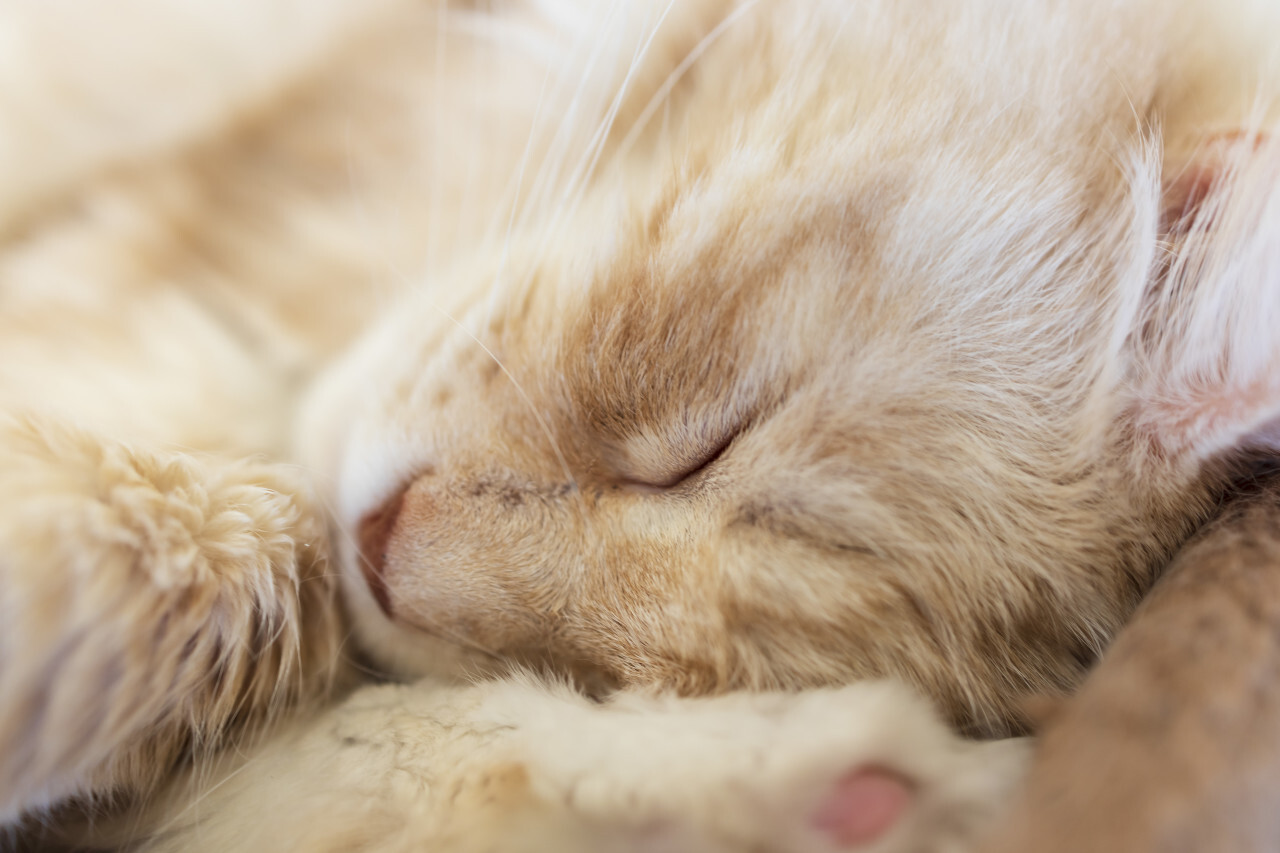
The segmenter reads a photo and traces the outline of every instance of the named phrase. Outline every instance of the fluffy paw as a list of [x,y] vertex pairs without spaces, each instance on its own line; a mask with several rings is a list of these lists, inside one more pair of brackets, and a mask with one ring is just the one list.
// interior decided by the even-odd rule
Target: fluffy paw
[[864,767],[852,771],[839,780],[811,818],[811,824],[835,846],[843,848],[855,848],[873,843],[892,831],[909,813],[915,797],[915,783],[893,771],[877,767]]
[[539,763],[555,770],[576,808],[602,825],[673,828],[690,840],[685,849],[766,850],[778,853],[831,850],[902,851],[962,851],[1000,808],[1008,788],[1021,776],[1025,750],[1020,743],[975,744],[958,739],[939,721],[925,702],[903,687],[885,683],[866,683],[845,688],[784,695],[737,695],[701,700],[654,700],[624,696],[568,725],[558,738],[549,730],[536,739]]
[[570,693],[516,679],[456,689],[433,683],[365,688],[340,707],[279,734],[243,764],[229,758],[221,774],[200,771],[152,820],[165,828],[154,851],[307,849],[319,852],[360,848],[391,853],[415,850],[586,853],[832,853],[836,851],[960,853],[985,828],[1022,772],[1026,750],[1018,741],[975,745],[953,736],[917,696],[896,685],[871,684],[792,695],[745,695],[689,700],[622,695],[600,706]]
[[74,429],[36,420],[0,419],[0,598],[6,610],[0,626],[0,820],[9,820],[25,809],[44,807],[72,794],[128,794],[146,789],[189,745],[215,742],[229,726],[295,698],[331,666],[337,633],[328,581],[322,579],[324,535],[285,471],[270,466],[216,461],[126,447]]

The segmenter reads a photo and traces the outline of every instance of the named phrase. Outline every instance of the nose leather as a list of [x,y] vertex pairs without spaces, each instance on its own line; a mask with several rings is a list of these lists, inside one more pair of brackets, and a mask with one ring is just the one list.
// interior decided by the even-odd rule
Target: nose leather
[[358,538],[360,550],[358,560],[361,572],[377,604],[389,618],[393,615],[390,596],[385,574],[388,546],[404,503],[406,489],[401,489],[391,496],[382,506],[365,516],[359,525]]

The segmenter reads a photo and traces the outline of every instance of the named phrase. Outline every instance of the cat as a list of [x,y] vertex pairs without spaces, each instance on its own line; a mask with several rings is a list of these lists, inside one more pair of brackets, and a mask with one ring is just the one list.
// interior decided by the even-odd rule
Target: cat
[[[163,798],[170,769],[216,750],[232,730],[290,715],[351,676],[340,652],[346,617],[375,666],[402,675],[503,671],[511,662],[568,673],[589,691],[668,689],[687,694],[813,687],[888,676],[913,684],[971,734],[1015,732],[1022,695],[1075,684],[1180,542],[1204,518],[1243,454],[1276,446],[1277,201],[1272,10],[1260,2],[1230,15],[1190,2],[729,2],[328,3],[206,6],[131,1],[98,11],[62,3],[3,8],[0,289],[1,359],[0,596],[7,612],[0,652],[0,815],[7,820],[77,798],[93,807]],[[333,534],[340,594],[326,552]]]
[[[1278,325],[1276,84],[1274,3],[1225,11],[1194,3],[739,3],[701,0],[576,11],[598,37],[559,61],[591,68],[541,85],[536,103],[554,140],[534,136],[509,174],[521,203],[472,266],[459,261],[426,293],[398,304],[318,385],[305,410],[301,458],[324,475],[343,530],[341,572],[360,640],[380,664],[400,672],[430,671],[446,643],[478,666],[496,657],[571,673],[592,689],[658,684],[687,694],[816,686],[891,675],[921,688],[969,733],[1016,732],[1018,701],[1029,693],[1070,690],[1251,451],[1275,452],[1280,403]],[[616,48],[617,20],[640,8],[655,17]],[[592,96],[602,103],[578,142],[571,119]],[[622,84],[608,78],[613,52],[629,59]]]
[[[462,134],[469,104],[450,104],[446,84],[490,73],[495,49],[513,66],[502,88],[513,98],[547,54],[505,58],[511,40],[549,28],[545,9],[479,17],[443,4],[177,4],[130,0],[106,10],[58,3],[2,7],[0,200],[0,569],[0,847],[7,849],[346,846],[356,837],[385,846],[577,848],[808,849],[859,840],[886,849],[962,845],[991,813],[1023,762],[1018,746],[977,747],[959,742],[909,692],[871,685],[805,696],[728,697],[710,703],[630,694],[599,706],[525,678],[472,687],[445,680],[353,690],[359,667],[343,650],[347,616],[336,598],[324,509],[302,468],[291,462],[290,423],[299,393],[317,367],[335,356],[396,291],[419,289],[399,268],[448,266],[432,241],[473,242],[484,224],[445,184],[450,146],[524,146],[534,114],[497,107]],[[250,815],[276,772],[290,773],[296,809]],[[352,774],[348,790],[317,791],[309,759],[327,767],[333,748]],[[413,743],[403,776],[385,775],[387,737]],[[452,190],[481,197],[485,175],[468,174]],[[429,784],[442,772],[455,785],[437,800]],[[519,797],[490,797],[494,778]],[[871,829],[860,780],[871,780]],[[627,742],[644,736],[652,746],[642,754]],[[749,756],[754,779],[736,778]],[[365,774],[386,786],[360,787]]]

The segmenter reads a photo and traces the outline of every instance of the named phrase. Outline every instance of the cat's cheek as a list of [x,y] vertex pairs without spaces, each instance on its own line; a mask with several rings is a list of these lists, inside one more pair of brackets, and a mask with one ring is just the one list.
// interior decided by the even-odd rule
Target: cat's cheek
[[494,660],[388,618],[376,599],[359,567],[360,561],[351,554],[346,554],[343,559],[342,582],[342,598],[353,629],[354,645],[378,671],[400,678],[414,678],[428,675],[445,678],[463,677],[469,673],[497,672],[499,668]]

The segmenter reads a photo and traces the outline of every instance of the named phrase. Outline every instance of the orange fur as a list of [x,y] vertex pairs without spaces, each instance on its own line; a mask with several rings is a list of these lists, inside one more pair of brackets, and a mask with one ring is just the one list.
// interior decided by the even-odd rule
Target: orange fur
[[[306,420],[305,459],[333,475],[341,520],[366,547],[342,553],[359,631],[383,662],[411,670],[428,667],[438,638],[488,656],[544,663],[604,684],[662,684],[689,693],[827,684],[890,674],[919,685],[973,731],[1008,731],[1022,695],[1071,688],[1119,626],[1173,549],[1203,517],[1231,473],[1231,454],[1277,412],[1276,352],[1264,329],[1276,320],[1276,145],[1268,139],[1197,155],[1197,140],[1266,120],[1235,105],[1271,92],[1262,61],[1223,94],[1202,58],[1232,43],[1187,25],[1193,7],[1156,11],[1140,3],[933,6],[809,3],[804,15],[769,1],[742,7],[684,2],[728,22],[688,69],[669,66],[663,26],[636,65],[638,81],[681,72],[677,85],[662,91],[662,130],[615,124],[581,199],[524,215],[493,256],[427,283],[320,388]],[[1183,170],[1210,192],[1163,188]]]
[[17,50],[0,50],[0,593],[6,612],[0,667],[0,806],[4,820],[75,797],[144,797],[199,745],[323,690],[340,661],[321,510],[286,460],[301,461],[327,509],[356,640],[379,665],[404,673],[548,664],[596,687],[663,685],[687,693],[810,687],[890,675],[917,685],[971,732],[1010,732],[1022,695],[1072,687],[1251,451],[1276,448],[1280,255],[1276,75],[1273,3],[1241,0],[1228,12],[1199,0],[889,2],[885,0],[540,0],[482,3],[231,3],[146,15],[148,0],[82,17],[58,3],[0,10]]

